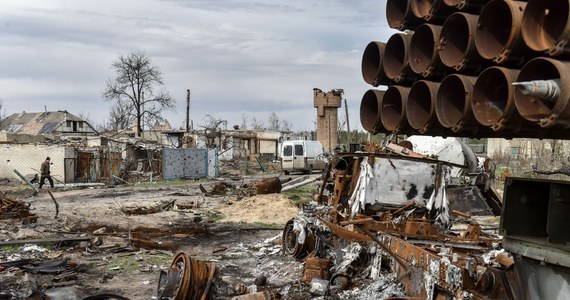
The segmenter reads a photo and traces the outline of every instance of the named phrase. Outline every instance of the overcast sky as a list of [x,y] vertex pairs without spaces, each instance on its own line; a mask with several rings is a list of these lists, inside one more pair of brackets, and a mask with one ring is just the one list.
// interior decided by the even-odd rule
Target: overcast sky
[[209,114],[228,121],[228,125],[241,124],[243,116],[267,124],[269,113],[276,112],[280,119],[292,122],[294,130],[313,130],[316,114],[313,104],[313,87],[326,91],[339,88],[344,89],[350,112],[351,127],[361,128],[358,113],[361,97],[369,87],[363,82],[360,70],[361,55],[368,42],[375,40],[387,41],[393,30],[389,29],[385,17],[385,1],[359,0],[291,0],[287,1],[267,0],[58,0],[0,0],[0,98],[3,102],[3,113],[29,112],[66,110],[74,114],[84,114],[97,123],[102,123],[107,116],[111,103],[105,102],[101,95],[106,80],[113,75],[110,64],[120,56],[142,50],[162,72],[165,80],[165,87],[176,100],[176,111],[165,115],[174,128],[185,125],[186,90],[191,88],[191,117],[195,128],[204,123],[204,115]]

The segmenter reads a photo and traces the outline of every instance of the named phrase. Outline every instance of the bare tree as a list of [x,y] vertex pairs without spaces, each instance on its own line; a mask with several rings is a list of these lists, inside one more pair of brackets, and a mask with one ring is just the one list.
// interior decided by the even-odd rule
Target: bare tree
[[251,122],[251,126],[253,130],[258,130],[263,129],[263,123],[258,121],[257,118],[253,117]]
[[268,124],[269,122],[268,128],[269,130],[278,131],[279,131],[280,127],[280,122],[279,118],[275,112],[271,112],[268,118]]
[[227,121],[218,118],[212,115],[208,114],[205,117],[205,125],[200,125],[200,127],[204,128],[204,132],[206,139],[206,145],[209,149],[219,145],[215,142],[218,141],[220,144],[226,141],[221,141],[222,133],[222,125],[227,125]]
[[247,113],[242,113],[241,129],[246,130],[247,128],[247,121],[248,117]]
[[143,117],[149,122],[148,118],[153,119],[160,119],[162,111],[166,109],[173,110],[175,101],[168,92],[162,89],[164,82],[162,74],[158,68],[152,64],[151,60],[143,52],[136,52],[125,56],[121,55],[111,66],[115,73],[115,77],[107,80],[105,89],[103,95],[106,101],[115,101],[116,105],[128,109],[125,113],[136,120],[136,128],[137,136],[141,136],[143,121]]
[[109,120],[110,129],[114,131],[122,130],[127,129],[133,125],[134,117],[133,115],[129,113],[133,109],[128,106],[123,106],[118,104],[114,104],[111,109],[108,116]]
[[281,131],[287,132],[291,132],[292,130],[292,123],[286,120],[282,120],[281,123]]

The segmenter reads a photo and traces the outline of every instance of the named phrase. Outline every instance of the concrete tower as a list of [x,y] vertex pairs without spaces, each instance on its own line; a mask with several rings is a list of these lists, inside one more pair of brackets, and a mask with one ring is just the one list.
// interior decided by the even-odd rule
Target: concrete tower
[[338,146],[338,108],[341,107],[343,91],[342,89],[335,89],[325,93],[321,90],[317,88],[314,88],[314,107],[317,108],[317,140],[320,141],[326,151],[330,153]]

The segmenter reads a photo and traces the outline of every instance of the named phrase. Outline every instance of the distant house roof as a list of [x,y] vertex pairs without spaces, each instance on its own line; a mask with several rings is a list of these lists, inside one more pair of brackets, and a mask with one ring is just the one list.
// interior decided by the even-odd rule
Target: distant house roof
[[[70,133],[97,134],[93,127],[86,121],[66,111],[58,111],[54,112],[41,112],[29,113],[25,112],[13,114],[5,118],[0,121],[0,131],[22,134],[41,134],[64,133]],[[76,122],[83,122],[77,128],[69,127],[67,125],[67,121]]]

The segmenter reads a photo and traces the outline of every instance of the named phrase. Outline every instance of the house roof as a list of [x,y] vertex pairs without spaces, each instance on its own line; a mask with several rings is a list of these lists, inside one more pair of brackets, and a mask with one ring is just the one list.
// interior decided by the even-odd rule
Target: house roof
[[25,112],[13,114],[0,121],[0,131],[4,131],[12,133],[27,134],[42,134],[51,133],[58,128],[60,124],[66,121],[86,121],[66,111],[57,111],[55,112],[41,112],[29,113]]

